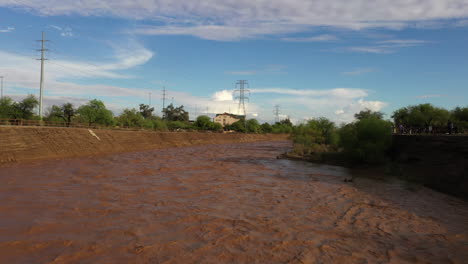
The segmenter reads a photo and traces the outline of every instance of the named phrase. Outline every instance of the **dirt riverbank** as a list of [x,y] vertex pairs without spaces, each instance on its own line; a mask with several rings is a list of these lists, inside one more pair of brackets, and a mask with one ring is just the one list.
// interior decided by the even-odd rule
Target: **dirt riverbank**
[[124,131],[116,130],[95,130],[72,128],[26,127],[0,126],[0,165],[10,164],[15,162],[45,159],[53,159],[88,156],[92,155],[138,151],[173,147],[214,144],[236,143],[262,141],[283,141],[287,140],[287,135],[264,134],[216,133],[181,132]]

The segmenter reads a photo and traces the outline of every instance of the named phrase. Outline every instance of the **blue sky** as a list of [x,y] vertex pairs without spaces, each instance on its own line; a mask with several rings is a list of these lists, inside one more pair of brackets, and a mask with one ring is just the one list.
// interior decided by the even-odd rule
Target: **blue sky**
[[174,100],[175,105],[183,104],[194,116],[207,113],[211,115],[227,111],[236,113],[238,109],[232,93],[238,79],[248,80],[251,92],[247,109],[249,116],[264,121],[273,121],[273,107],[278,104],[283,117],[290,116],[296,123],[312,117],[325,116],[337,122],[352,121],[354,113],[366,108],[383,111],[389,117],[394,109],[412,104],[428,103],[447,108],[467,105],[468,61],[468,0],[419,0],[301,1],[232,1],[228,0],[172,1],[155,0],[73,1],[0,0],[0,76],[5,76],[5,94],[16,99],[39,92],[39,70],[38,51],[41,31],[45,31],[48,42],[46,69],[45,98],[46,107],[70,101],[78,106],[93,98],[101,99],[117,114],[124,108],[137,107],[139,103],[148,103],[150,92],[154,108],[161,109],[161,89],[164,85],[168,90],[168,101]]

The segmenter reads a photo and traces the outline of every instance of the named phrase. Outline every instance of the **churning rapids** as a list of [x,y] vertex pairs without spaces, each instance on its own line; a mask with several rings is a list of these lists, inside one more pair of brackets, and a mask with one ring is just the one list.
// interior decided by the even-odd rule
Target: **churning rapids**
[[377,181],[358,177],[352,184],[343,181],[349,172],[345,168],[276,159],[277,155],[291,147],[289,142],[259,142],[243,144],[209,145],[121,154],[90,158],[55,160],[16,165],[0,168],[0,263],[340,263],[465,263],[468,258],[468,202],[457,199],[422,187],[411,190],[403,183]]

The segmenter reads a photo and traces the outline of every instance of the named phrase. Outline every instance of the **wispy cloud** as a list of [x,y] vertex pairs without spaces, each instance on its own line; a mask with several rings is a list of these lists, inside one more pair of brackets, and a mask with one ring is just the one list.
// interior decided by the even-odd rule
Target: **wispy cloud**
[[324,35],[320,35],[311,37],[304,37],[286,38],[282,38],[283,41],[294,42],[323,42],[338,41],[339,39],[337,36],[328,34],[322,34]]
[[438,94],[426,94],[428,95],[424,95],[416,96],[416,98],[421,99],[436,98],[445,97],[448,95]]
[[386,54],[395,52],[393,48],[378,46],[361,46],[357,47],[350,47],[335,49],[335,51],[345,51],[350,52],[365,53],[382,54]]
[[227,71],[224,73],[232,75],[254,75],[258,73],[255,71]]
[[60,35],[63,37],[72,37],[74,36],[73,31],[70,27],[62,27],[55,25],[49,25],[49,27],[54,29],[60,32]]
[[345,75],[349,75],[351,76],[362,75],[368,73],[374,72],[377,71],[373,68],[358,68],[351,71],[344,72],[341,74]]
[[399,49],[420,46],[429,43],[433,42],[425,40],[405,39],[391,39],[389,40],[385,40],[374,42],[375,44],[367,46],[361,46],[345,47],[332,49],[331,51],[346,52],[368,53],[379,54],[385,54],[394,53],[398,51]]
[[357,98],[369,96],[368,95],[367,91],[363,89],[343,88],[339,88],[324,90],[318,90],[312,89],[304,90],[284,88],[260,88],[256,89],[251,89],[251,93],[270,93],[290,95],[299,96],[310,96],[319,97],[330,96],[344,98]]
[[272,64],[271,65],[267,65],[257,69],[253,70],[244,70],[226,71],[225,74],[236,75],[247,75],[268,74],[285,74],[288,67],[286,65]]
[[418,45],[426,43],[430,43],[430,41],[423,40],[405,39],[393,39],[389,40],[380,41],[377,43],[386,44],[390,44],[407,45]]
[[13,27],[6,27],[8,28],[0,29],[0,33],[8,33],[13,31],[16,29]]
[[[357,30],[372,28],[402,29],[408,27],[426,26],[430,24],[443,25],[450,21],[455,24],[459,21],[464,20],[468,17],[468,5],[466,0],[429,0],[419,1],[397,0],[362,0],[358,1],[340,0],[291,1],[281,0],[259,1],[236,1],[235,6],[231,0],[202,0],[198,1],[172,0],[169,5],[166,0],[104,0],[98,1],[92,0],[70,1],[65,0],[35,1],[0,1],[0,6],[28,10],[44,16],[76,15],[89,16],[112,16],[146,21],[149,25],[136,28],[135,32],[139,34],[158,35],[190,35],[205,39],[229,41],[272,35],[281,35],[306,31],[313,27],[330,27]],[[152,25],[150,21],[155,21],[158,26]]]

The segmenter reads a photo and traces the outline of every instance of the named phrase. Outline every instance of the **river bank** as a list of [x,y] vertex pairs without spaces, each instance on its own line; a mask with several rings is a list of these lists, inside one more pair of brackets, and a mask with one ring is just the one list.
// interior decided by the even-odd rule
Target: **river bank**
[[341,152],[335,152],[315,153],[307,156],[299,155],[291,151],[278,156],[281,158],[341,166],[349,168],[354,171],[353,175],[365,176],[377,179],[384,180],[393,178],[406,181],[410,184],[422,185],[436,190],[445,193],[464,198],[468,200],[468,136],[464,135],[458,135],[454,136],[446,135],[393,135],[391,147],[386,154],[386,158],[385,162],[377,164],[354,163]]
[[127,152],[186,146],[250,142],[263,141],[287,141],[288,135],[270,134],[214,133],[190,132],[167,132],[133,131],[110,130],[98,129],[94,130],[75,128],[30,127],[0,126],[0,165],[38,160],[55,159]]

